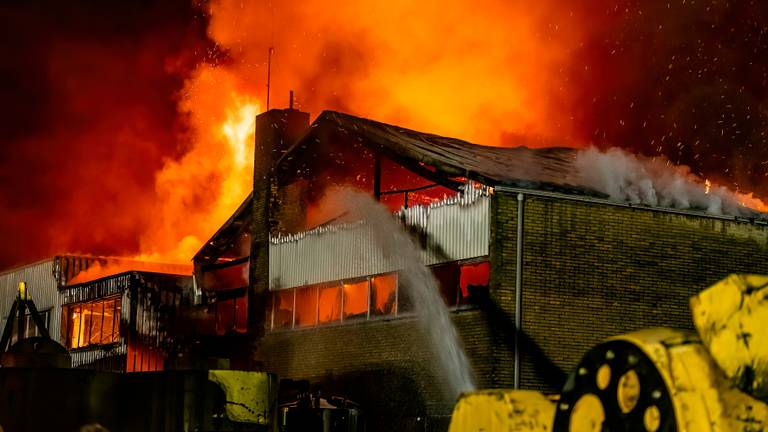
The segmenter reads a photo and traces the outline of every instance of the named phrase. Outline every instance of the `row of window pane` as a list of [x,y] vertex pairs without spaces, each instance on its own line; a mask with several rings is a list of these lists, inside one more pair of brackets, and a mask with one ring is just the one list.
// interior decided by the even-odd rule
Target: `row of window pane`
[[66,344],[67,348],[78,348],[96,344],[105,344],[117,342],[119,338],[119,333],[121,302],[119,296],[92,302],[69,305],[63,308],[67,337]]
[[335,284],[309,286],[296,289],[276,291],[273,295],[273,313],[272,318],[273,328],[305,327],[334,322],[366,319],[373,316],[391,316],[397,314],[397,275],[393,273],[357,280],[340,282]]
[[[375,317],[393,316],[412,311],[412,306],[406,290],[398,287],[398,278],[396,272],[350,281],[343,281],[331,284],[307,286],[294,289],[273,292],[272,325],[274,329],[309,327],[333,322],[363,320]],[[442,297],[448,307],[460,307],[476,303],[476,297],[487,293],[490,276],[490,264],[486,261],[471,263],[450,262],[430,268],[438,282]]]

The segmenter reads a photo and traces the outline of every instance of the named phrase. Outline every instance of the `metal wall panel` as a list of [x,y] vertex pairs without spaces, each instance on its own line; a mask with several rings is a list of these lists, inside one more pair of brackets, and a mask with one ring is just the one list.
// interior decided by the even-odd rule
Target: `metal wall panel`
[[61,305],[90,301],[125,292],[130,287],[131,279],[134,275],[133,271],[111,276],[93,281],[83,283],[66,287],[61,290]]
[[[105,368],[94,367],[100,364],[100,360],[118,356],[125,356],[127,352],[127,346],[123,337],[121,337],[120,342],[114,345],[110,345],[105,347],[101,346],[70,351],[70,355],[72,360],[72,367],[76,368],[88,365],[88,368],[103,369],[111,370],[116,372],[123,371],[115,369],[112,364],[107,364]],[[124,359],[122,363],[124,370]]]
[[[270,248],[270,288],[274,290],[390,272],[403,268],[399,256],[393,253],[386,254],[379,246],[372,227],[364,223],[325,227],[295,235],[273,239]],[[490,230],[489,220],[490,198],[487,191],[478,191],[473,194],[454,197],[429,206],[418,206],[401,210],[397,215],[421,237],[424,243],[432,246],[422,250],[422,260],[427,265],[450,261],[469,259],[488,255]]]
[[23,280],[27,283],[28,290],[39,312],[50,310],[48,329],[51,336],[54,340],[59,340],[60,326],[61,321],[60,316],[61,310],[59,300],[58,286],[53,272],[54,258],[46,260],[0,273],[0,315],[2,319],[0,323],[0,333],[4,329],[10,309],[17,295],[19,282]]

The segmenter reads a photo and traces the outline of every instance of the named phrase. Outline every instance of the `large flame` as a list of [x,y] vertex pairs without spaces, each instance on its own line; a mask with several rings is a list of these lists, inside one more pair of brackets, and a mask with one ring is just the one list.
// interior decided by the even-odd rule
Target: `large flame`
[[[768,21],[762,2],[640,2],[624,0],[530,1],[511,0],[437,1],[210,0],[212,1],[102,2],[97,6],[51,2],[49,15],[22,1],[8,9],[7,32],[16,36],[7,56],[6,81],[14,84],[1,108],[5,120],[2,167],[5,184],[0,196],[7,205],[0,226],[9,246],[0,251],[0,264],[7,265],[62,252],[128,256],[147,260],[187,262],[201,245],[228,217],[250,190],[254,115],[266,108],[267,52],[273,46],[271,108],[286,108],[289,90],[296,90],[298,107],[315,115],[324,109],[334,109],[369,118],[488,145],[618,146],[650,157],[660,156],[712,181],[710,196],[721,186],[768,195],[768,114],[764,79],[768,64],[768,46],[754,29],[767,27]],[[765,210],[765,204],[746,192],[738,199],[745,206]]]
[[[572,13],[545,3],[535,7],[496,1],[458,3],[394,1],[385,4],[371,0],[333,5],[315,0],[300,2],[245,2],[227,0],[210,3],[209,35],[232,58],[218,66],[201,65],[187,82],[179,110],[189,115],[193,134],[193,148],[179,160],[169,160],[157,175],[156,189],[160,199],[153,219],[141,238],[141,252],[136,259],[186,262],[247,195],[252,182],[253,120],[266,98],[265,78],[268,48],[274,46],[272,94],[273,107],[285,107],[288,89],[296,89],[300,105],[304,110],[340,109],[384,121],[492,145],[502,145],[512,136],[562,136],[570,134],[571,126],[556,99],[563,87],[551,85],[561,80],[562,66],[583,30]],[[483,25],[466,26],[468,19]],[[300,31],[286,23],[301,24]]]
[[135,257],[139,260],[173,262],[188,262],[203,243],[231,214],[245,198],[252,187],[253,153],[255,117],[260,112],[260,105],[238,78],[225,69],[203,65],[187,83],[185,91],[187,96],[180,104],[181,111],[189,114],[193,133],[191,150],[178,160],[169,160],[157,175],[155,187],[160,199],[156,202],[155,217],[141,237],[141,254]]
[[[157,177],[157,191],[161,198],[156,218],[141,238],[142,260],[187,261],[206,238],[231,214],[251,188],[253,120],[266,98],[267,53],[272,46],[272,107],[286,107],[288,89],[296,89],[302,109],[316,112],[325,108],[339,109],[383,121],[490,145],[534,145],[555,144],[581,147],[591,140],[584,138],[573,110],[583,91],[571,81],[579,70],[577,56],[596,31],[590,7],[564,8],[559,2],[543,1],[538,3],[491,0],[476,2],[346,1],[329,5],[327,1],[245,2],[238,0],[218,0],[207,5],[210,18],[208,34],[229,57],[218,66],[202,65],[187,82],[180,110],[190,115],[194,147],[178,161],[168,161]],[[736,194],[741,205],[765,211],[765,204],[750,194]],[[611,25],[618,16],[607,16],[604,24]],[[624,127],[630,119],[619,118],[618,127]]]
[[[223,0],[210,3],[209,36],[230,53],[234,60],[227,67],[248,81],[265,83],[267,53],[271,45],[275,48],[272,74],[273,106],[286,106],[288,89],[295,89],[302,106],[316,112],[321,109],[335,108],[384,121],[492,145],[503,144],[508,136],[534,135],[562,137],[571,133],[572,125],[562,103],[568,95],[563,67],[587,30],[578,14],[551,2],[480,1],[476,2],[349,1],[329,3],[321,0],[273,2]],[[264,99],[266,86],[262,86],[257,93]]]

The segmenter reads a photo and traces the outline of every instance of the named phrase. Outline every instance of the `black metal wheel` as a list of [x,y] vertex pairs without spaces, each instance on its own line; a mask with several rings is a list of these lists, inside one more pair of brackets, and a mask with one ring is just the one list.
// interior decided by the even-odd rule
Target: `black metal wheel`
[[629,342],[616,340],[599,345],[588,352],[570,375],[562,391],[556,410],[553,431],[562,432],[610,431],[615,432],[677,432],[676,419],[671,397],[662,377],[655,365],[637,346]]

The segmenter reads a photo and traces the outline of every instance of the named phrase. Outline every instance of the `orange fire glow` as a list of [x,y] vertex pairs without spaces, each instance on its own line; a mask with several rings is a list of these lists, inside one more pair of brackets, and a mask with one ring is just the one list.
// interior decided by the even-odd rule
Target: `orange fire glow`
[[[371,0],[329,3],[317,0],[294,2],[247,2],[224,0],[210,3],[209,36],[234,56],[234,61],[227,67],[250,82],[265,83],[267,48],[274,46],[272,106],[286,107],[288,90],[294,88],[303,107],[316,111],[327,108],[340,109],[364,116],[449,136],[458,136],[489,145],[501,145],[507,134],[558,137],[570,135],[571,123],[561,104],[568,95],[562,67],[588,30],[577,12],[562,7],[556,2],[513,2],[489,0],[479,2],[397,1],[381,2]],[[262,85],[257,94],[263,101],[266,88]]]
[[768,213],[768,203],[754,196],[754,194],[750,192],[751,193],[736,193],[739,200],[740,205],[752,209],[765,213]]
[[156,262],[139,261],[135,260],[118,258],[107,258],[107,265],[96,264],[79,273],[67,283],[71,285],[92,281],[104,277],[128,271],[139,271],[186,275],[192,275],[192,265],[188,263],[180,264]]
[[[582,146],[572,112],[579,90],[569,85],[568,67],[572,69],[573,55],[591,32],[588,8],[570,9],[557,2],[511,2],[495,0],[476,2],[423,2],[367,0],[330,5],[326,1],[280,2],[249,2],[222,0],[207,4],[210,21],[207,33],[230,58],[217,66],[200,65],[187,81],[178,110],[190,119],[192,148],[180,160],[168,160],[156,177],[156,193],[160,197],[141,239],[141,253],[133,258],[154,261],[187,262],[206,239],[226,220],[247,195],[252,181],[254,118],[265,106],[268,47],[276,47],[272,62],[272,107],[286,108],[288,89],[297,90],[299,107],[315,115],[322,109],[337,109],[387,122],[489,145],[552,144]],[[766,211],[766,204],[748,194],[741,201],[747,206]]]
[[[286,107],[288,89],[296,89],[300,105],[304,110],[339,109],[385,121],[498,146],[508,134],[567,135],[569,124],[551,120],[565,118],[558,111],[555,94],[550,95],[551,83],[556,81],[560,64],[580,30],[572,16],[554,7],[535,7],[519,5],[511,7],[503,2],[489,2],[483,8],[471,3],[446,5],[441,2],[349,2],[329,8],[325,2],[310,0],[297,7],[281,3],[244,3],[225,0],[209,4],[209,34],[234,60],[221,66],[201,65],[187,82],[179,110],[189,116],[193,132],[191,150],[179,160],[168,161],[156,177],[156,190],[160,199],[151,221],[141,238],[141,253],[133,258],[152,261],[187,262],[201,245],[244,199],[251,187],[253,155],[253,120],[265,101],[266,54],[269,46],[274,46],[272,94],[273,107]],[[547,27],[544,23],[555,14],[562,19],[560,25]],[[430,17],[428,21],[404,20],[404,15]],[[469,27],[463,24],[470,18],[485,25]],[[291,22],[291,28],[278,25]],[[300,23],[302,31],[292,30]]]
[[252,185],[254,126],[254,118],[261,110],[261,105],[239,78],[225,69],[206,66],[199,68],[186,85],[186,98],[180,103],[180,110],[188,115],[194,133],[192,149],[179,160],[168,160],[156,178],[156,191],[160,198],[154,211],[155,217],[141,237],[141,253],[133,258],[137,260],[187,263],[202,244],[231,214],[247,196]]

